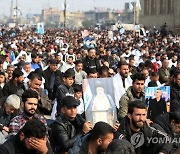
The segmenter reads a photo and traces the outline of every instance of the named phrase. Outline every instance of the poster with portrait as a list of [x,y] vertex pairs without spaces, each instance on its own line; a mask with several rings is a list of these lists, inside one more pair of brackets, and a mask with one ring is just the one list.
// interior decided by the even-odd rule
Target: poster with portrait
[[103,121],[111,125],[112,126],[114,125],[117,119],[116,107],[115,102],[114,91],[113,86],[113,82],[112,78],[99,78],[95,79],[84,79],[83,82],[83,94],[85,109],[85,113],[86,119],[92,123],[93,125],[98,122],[101,121]]
[[37,33],[43,35],[44,33],[44,23],[38,23],[37,26]]
[[83,42],[84,46],[88,49],[91,48],[95,48],[96,46],[96,42],[95,38],[91,36],[86,36],[88,37],[83,38]]
[[149,102],[150,104],[151,100],[156,99],[159,97],[160,98],[165,101],[165,102],[167,106],[167,111],[169,111],[170,105],[170,86],[163,86],[161,87],[146,87],[145,90],[145,96],[147,104],[149,107]]

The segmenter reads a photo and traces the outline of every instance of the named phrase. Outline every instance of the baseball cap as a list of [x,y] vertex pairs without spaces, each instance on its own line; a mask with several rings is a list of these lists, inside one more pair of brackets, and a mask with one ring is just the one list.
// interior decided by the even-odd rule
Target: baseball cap
[[67,96],[63,98],[62,101],[62,106],[70,107],[74,106],[78,106],[79,104],[79,102],[72,96]]

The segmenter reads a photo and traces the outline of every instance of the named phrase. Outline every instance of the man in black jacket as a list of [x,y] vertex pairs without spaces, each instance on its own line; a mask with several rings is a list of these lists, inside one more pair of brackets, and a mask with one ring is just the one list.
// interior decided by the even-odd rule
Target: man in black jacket
[[56,92],[57,89],[59,85],[63,83],[63,77],[61,73],[58,69],[58,61],[54,59],[51,59],[49,62],[49,66],[44,72],[43,76],[45,80],[44,89],[47,89],[48,91],[48,95],[49,99],[54,100]]
[[161,148],[162,144],[155,144],[157,145],[150,144],[150,139],[154,138],[152,137],[157,137],[157,139],[160,135],[163,136],[162,134],[158,134],[158,131],[154,130],[156,129],[151,129],[146,122],[147,107],[145,103],[141,101],[137,100],[135,101],[133,101],[128,104],[128,112],[127,116],[122,119],[120,126],[115,135],[115,138],[124,139],[128,140],[134,146],[136,153],[137,154],[142,154],[147,153],[149,154],[161,152]]
[[74,96],[75,92],[74,94],[74,90],[72,86],[74,82],[75,74],[74,70],[71,68],[70,68],[67,70],[66,71],[63,76],[63,82],[64,80],[63,84],[61,84],[58,88],[56,92],[57,104],[57,114],[59,114],[61,106],[61,102],[64,97],[67,96]]
[[88,56],[86,56],[86,57],[83,61],[83,69],[85,72],[89,72],[87,71],[91,68],[96,68],[96,69],[98,72],[100,68],[100,64],[99,61],[96,57],[96,50],[94,48],[90,48],[88,51]]
[[[156,118],[153,124],[152,123],[152,127],[156,128],[158,130],[163,131],[161,132],[166,133],[171,140],[172,141],[174,141],[174,143],[169,143],[169,146],[167,146],[162,149],[164,153],[173,153],[176,149],[180,148],[180,141],[179,143],[180,139],[180,111],[175,111],[177,112],[172,112],[164,114],[162,114]],[[176,141],[178,142],[175,142]]]
[[180,107],[179,99],[180,97],[180,71],[179,71],[175,72],[175,73],[172,80],[171,84],[170,99],[171,99],[170,103],[170,107],[172,112],[179,109]]
[[22,89],[24,89],[23,82],[24,81],[24,77],[23,72],[19,69],[15,69],[12,76],[12,79],[5,84],[3,88],[3,95],[7,97],[12,94],[17,94],[19,90],[20,91]]
[[114,130],[115,129],[108,124],[104,122],[97,122],[94,126],[94,127],[91,132],[86,135],[85,135],[78,139],[73,148],[68,151],[68,154],[104,154],[109,144],[113,139],[114,135],[113,136]]
[[92,128],[92,124],[89,121],[85,122],[85,120],[79,115],[77,115],[77,107],[79,104],[74,97],[70,96],[67,96],[62,99],[62,103],[61,110],[63,114],[64,115],[60,115],[52,125],[50,139],[53,150],[55,153],[56,154],[63,154],[73,147],[74,142],[75,144],[76,139],[83,135],[84,134],[88,133]]
[[13,137],[8,140],[2,145],[0,147],[0,153],[3,154],[49,154],[53,153],[51,149],[50,145],[47,140],[46,131],[46,127],[43,123],[36,119],[31,119],[33,120],[29,120],[25,125],[19,132],[16,136]]

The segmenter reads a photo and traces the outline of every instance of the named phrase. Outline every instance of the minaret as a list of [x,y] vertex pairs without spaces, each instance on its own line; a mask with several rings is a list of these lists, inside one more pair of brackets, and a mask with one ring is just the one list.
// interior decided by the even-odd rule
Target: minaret
[[13,19],[13,16],[14,12],[13,14],[14,10],[14,7],[13,0],[11,0],[10,13],[10,19]]

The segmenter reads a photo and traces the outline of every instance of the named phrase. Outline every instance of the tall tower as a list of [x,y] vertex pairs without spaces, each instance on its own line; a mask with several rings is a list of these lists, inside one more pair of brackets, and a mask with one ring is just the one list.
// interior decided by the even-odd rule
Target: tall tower
[[14,9],[14,5],[13,0],[11,0],[10,13],[10,19],[13,19]]

